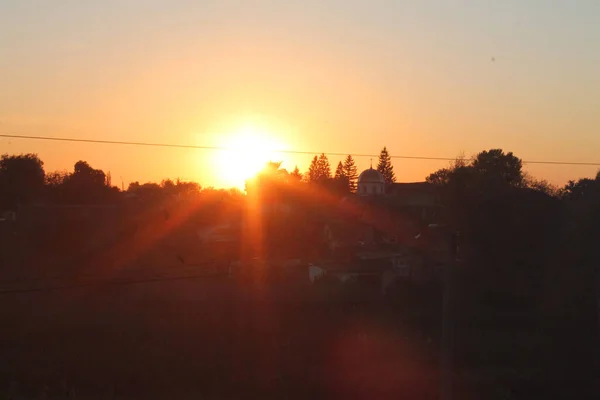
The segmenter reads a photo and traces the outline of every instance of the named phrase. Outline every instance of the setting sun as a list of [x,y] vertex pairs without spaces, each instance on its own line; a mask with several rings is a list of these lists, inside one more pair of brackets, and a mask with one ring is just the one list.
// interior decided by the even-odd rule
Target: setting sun
[[223,135],[220,146],[226,149],[216,153],[218,168],[218,173],[221,179],[233,186],[243,189],[247,179],[255,175],[269,161],[281,161],[281,155],[276,151],[285,149],[283,145],[276,140],[273,135],[266,131],[253,126],[246,126],[228,135]]

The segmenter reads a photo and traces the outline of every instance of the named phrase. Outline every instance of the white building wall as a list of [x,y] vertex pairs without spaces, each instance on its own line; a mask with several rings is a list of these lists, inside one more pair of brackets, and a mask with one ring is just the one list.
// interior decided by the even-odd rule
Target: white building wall
[[385,190],[385,186],[383,183],[369,182],[358,182],[358,189],[357,194],[362,195],[360,196],[379,195],[384,194]]

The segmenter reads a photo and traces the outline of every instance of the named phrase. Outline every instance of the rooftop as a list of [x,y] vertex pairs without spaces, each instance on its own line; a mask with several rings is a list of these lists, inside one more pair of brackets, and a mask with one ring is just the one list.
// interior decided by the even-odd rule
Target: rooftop
[[385,183],[385,181],[383,175],[378,171],[372,168],[369,168],[361,173],[358,178],[358,182],[361,183]]

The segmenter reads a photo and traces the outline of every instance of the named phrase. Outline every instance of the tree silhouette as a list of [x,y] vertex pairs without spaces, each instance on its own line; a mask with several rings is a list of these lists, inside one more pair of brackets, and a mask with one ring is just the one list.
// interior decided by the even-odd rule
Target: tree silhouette
[[526,176],[522,170],[522,161],[511,152],[505,153],[500,149],[490,149],[492,150],[479,152],[472,160],[468,161],[462,158],[458,158],[449,168],[443,168],[430,174],[426,178],[426,182],[445,185],[453,182],[460,175],[460,180],[462,185],[477,185],[484,189],[498,189],[505,186],[522,187],[529,187],[550,193],[552,190],[551,186],[547,182],[537,181]]
[[505,153],[500,149],[492,149],[488,151],[482,151],[476,156],[472,163],[473,168],[480,174],[483,179],[491,183],[491,181],[502,181],[513,186],[517,186],[521,184],[523,180],[522,161],[519,157],[514,156],[512,152]]
[[45,177],[44,181],[46,186],[51,187],[57,187],[63,184],[68,177],[69,175],[70,174],[66,171],[55,171],[46,174]]
[[340,161],[337,166],[336,169],[334,177],[336,179],[341,179],[346,177],[342,162]]
[[390,184],[396,181],[395,173],[394,173],[390,155],[386,147],[384,146],[380,153],[378,162],[377,169],[383,176],[386,184]]
[[317,182],[320,176],[319,169],[319,163],[318,156],[315,155],[313,159],[312,160],[307,173],[307,180],[310,182]]
[[74,172],[72,176],[72,179],[83,185],[95,186],[97,187],[106,185],[106,177],[105,173],[101,170],[92,168],[87,162],[83,161],[78,161],[74,166]]
[[281,168],[282,161],[269,161],[265,166],[259,173],[258,175],[264,175],[281,179],[289,175],[288,170]]
[[331,169],[329,161],[327,157],[323,152],[319,157],[318,160],[318,165],[319,175],[321,179],[326,179],[331,178]]
[[35,200],[40,196],[44,186],[45,173],[43,167],[43,163],[37,155],[38,154],[31,154],[12,155],[4,154],[0,159],[0,207],[14,210],[21,204],[29,203]]
[[533,177],[526,173],[523,173],[522,186],[531,189],[541,192],[550,196],[557,197],[560,193],[560,189],[546,180],[542,179],[537,179]]
[[158,199],[162,193],[162,189],[160,185],[156,183],[149,182],[142,184],[136,181],[130,183],[128,187],[127,192],[133,195],[142,199]]
[[331,186],[334,191],[341,194],[347,194],[350,190],[349,180],[345,173],[345,171],[342,162],[340,161],[337,166],[333,180],[334,181]]
[[300,171],[297,165],[296,165],[294,169],[290,174],[290,178],[294,181],[299,182],[302,180],[303,176],[303,175]]
[[442,168],[432,173],[425,178],[426,182],[433,184],[444,185],[449,183],[451,176],[451,175],[453,171],[449,168]]
[[74,166],[74,172],[70,175],[66,177],[63,183],[65,196],[65,201],[75,204],[93,204],[98,203],[100,204],[114,201],[119,191],[118,188],[109,186],[106,174],[102,170],[92,168],[86,161],[78,161]]
[[160,186],[162,187],[163,191],[165,191],[167,195],[171,195],[175,194],[175,188],[176,186],[174,182],[170,179],[163,179],[161,182]]
[[560,195],[563,199],[570,200],[578,200],[585,199],[593,195],[596,191],[599,185],[600,180],[598,179],[595,180],[587,178],[584,178],[577,181],[571,180],[560,190]]
[[54,171],[46,174],[45,179],[45,199],[53,204],[61,204],[67,202],[66,186],[65,183],[70,178],[70,173],[66,171]]
[[308,181],[314,183],[323,183],[331,178],[331,170],[330,165],[328,159],[324,153],[319,156],[315,156],[312,160],[308,172]]
[[281,198],[282,194],[285,190],[285,186],[289,183],[289,174],[287,170],[282,168],[281,167],[282,162],[277,162],[269,161],[255,176],[246,182],[246,190],[247,194],[252,195],[258,194],[262,199],[264,201],[275,201]]
[[351,155],[348,155],[344,161],[343,167],[344,169],[344,174],[347,178],[350,192],[356,192],[357,188],[358,171],[353,158]]
[[178,178],[175,183],[175,191],[178,196],[183,196],[196,195],[200,193],[201,187],[199,183],[191,181],[182,181]]

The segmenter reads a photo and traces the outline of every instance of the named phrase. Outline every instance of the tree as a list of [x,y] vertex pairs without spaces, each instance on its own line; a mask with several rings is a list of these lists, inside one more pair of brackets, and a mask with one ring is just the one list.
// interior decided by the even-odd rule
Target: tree
[[19,204],[25,204],[35,200],[41,194],[44,184],[45,173],[43,167],[43,163],[37,154],[28,153],[30,154],[12,155],[4,154],[0,159],[0,208],[16,209]]
[[468,161],[461,157],[457,158],[448,168],[443,168],[430,174],[426,179],[426,182],[445,185],[457,180],[460,175],[460,181],[462,186],[478,186],[481,190],[490,189],[499,189],[504,188],[508,185],[514,187],[526,187],[530,186],[534,189],[546,191],[551,191],[550,185],[546,182],[536,181],[526,176],[522,170],[522,161],[511,152],[505,153],[500,149],[490,149],[492,150],[479,152],[472,160]]
[[46,174],[45,179],[45,199],[51,203],[57,204],[64,203],[66,199],[65,186],[65,182],[69,179],[70,173],[66,171],[54,171]]
[[87,162],[83,161],[78,161],[74,166],[74,172],[71,178],[81,184],[86,185],[97,187],[101,187],[106,186],[106,177],[105,173],[101,170],[92,168]]
[[170,179],[163,179],[160,185],[163,191],[166,195],[175,195],[176,189],[175,191],[176,186],[174,182]]
[[175,184],[175,190],[177,194],[181,196],[186,195],[197,195],[201,192],[201,187],[199,183],[192,181],[181,181],[178,177]]
[[277,162],[269,161],[255,176],[246,182],[246,191],[248,195],[254,195],[259,194],[262,199],[271,201],[280,198],[285,186],[289,183],[289,174],[287,170],[281,167],[282,162]]
[[338,193],[343,194],[347,194],[350,190],[349,180],[345,173],[345,171],[342,162],[340,161],[337,166],[333,180],[334,182],[330,185],[333,190]]
[[588,178],[584,178],[577,181],[570,180],[565,186],[565,187],[561,189],[559,193],[561,198],[568,200],[577,200],[587,198],[594,194],[598,191],[599,184],[600,180],[593,180]]
[[118,188],[109,186],[106,175],[102,170],[92,168],[86,161],[78,161],[74,166],[74,172],[65,178],[63,183],[65,195],[63,201],[74,204],[83,204],[104,203],[114,201],[119,192]]
[[443,168],[432,173],[425,178],[426,182],[433,184],[442,185],[448,184],[450,180],[452,172],[452,169],[448,168]]
[[319,175],[320,179],[326,179],[331,178],[331,169],[329,161],[327,157],[323,152],[319,157],[318,160],[318,165]]
[[346,178],[345,170],[344,170],[342,162],[340,161],[337,166],[336,169],[335,173],[334,178],[340,180],[338,179]]
[[296,165],[294,169],[290,174],[290,179],[291,177],[292,181],[299,182],[302,180],[303,176],[303,175],[300,171],[297,165]]
[[344,174],[347,178],[350,192],[356,192],[357,188],[358,171],[352,156],[348,155],[344,161],[343,167],[344,169]]
[[312,160],[307,173],[307,180],[310,182],[315,182],[319,179],[320,175],[319,172],[318,155],[317,157],[316,154]]
[[48,173],[45,176],[44,182],[46,186],[53,187],[57,187],[63,184],[68,177],[69,175],[70,174],[66,171],[56,171]]
[[269,176],[273,178],[281,179],[289,175],[288,170],[281,168],[282,161],[269,161],[265,166],[259,173],[259,175]]
[[537,179],[533,177],[526,173],[523,173],[522,186],[545,194],[549,196],[555,197],[559,194],[559,190],[557,187],[546,180],[542,179]]
[[390,184],[396,181],[395,173],[394,173],[390,155],[386,147],[384,146],[380,153],[379,158],[377,169],[383,176],[386,184]]
[[143,199],[155,199],[159,198],[162,192],[162,189],[160,185],[156,183],[150,183],[150,182],[142,184],[136,181],[137,182],[131,182],[128,187],[127,192],[139,197]]
[[522,165],[522,161],[519,157],[514,156],[512,152],[505,153],[500,149],[490,149],[492,150],[480,152],[475,158],[472,163],[472,167],[480,174],[482,179],[491,183],[495,183],[500,181],[508,184],[512,186],[518,186],[522,184],[523,178]]
[[312,160],[308,172],[308,181],[315,183],[322,183],[331,178],[331,172],[330,165],[328,159],[324,153],[319,156],[315,156]]

